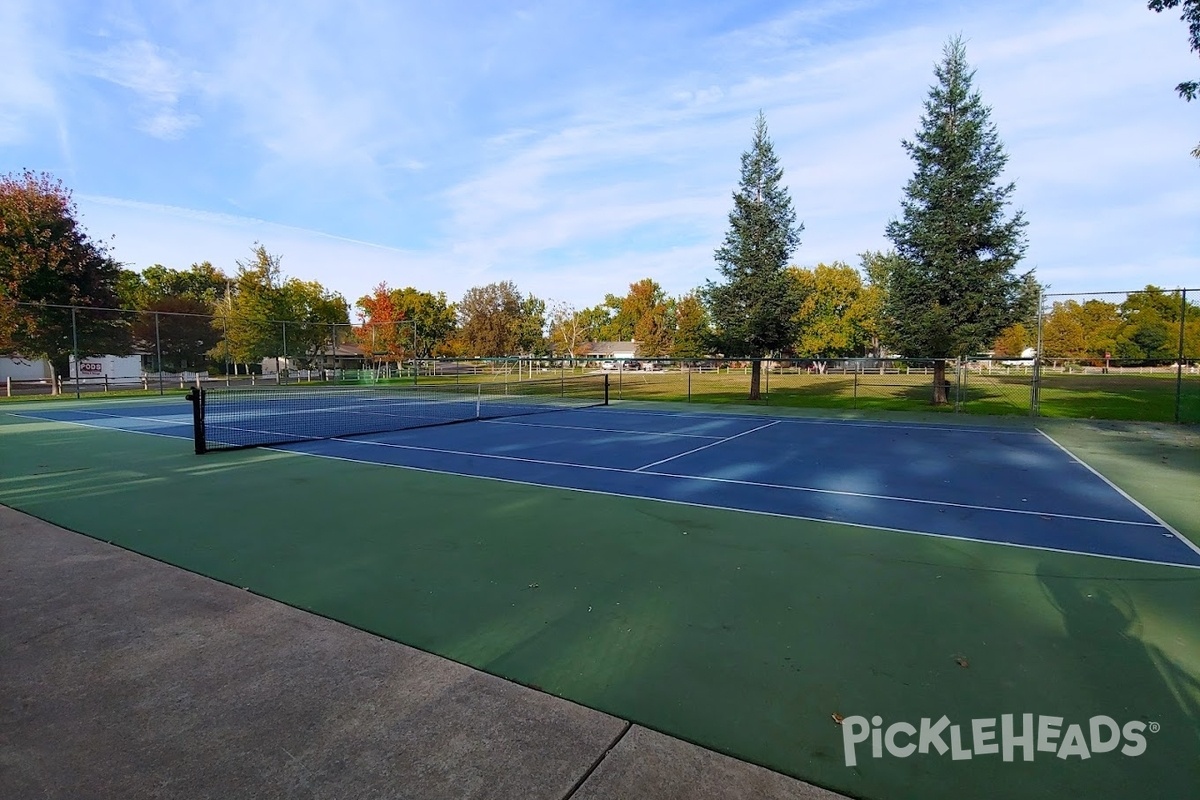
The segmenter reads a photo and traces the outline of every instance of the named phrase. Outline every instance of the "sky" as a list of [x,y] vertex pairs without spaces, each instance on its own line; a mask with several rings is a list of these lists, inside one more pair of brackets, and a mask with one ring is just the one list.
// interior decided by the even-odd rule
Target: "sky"
[[27,168],[51,173],[72,189],[84,227],[120,262],[139,270],[156,263],[179,269],[206,260],[231,273],[259,241],[280,258],[284,274],[321,283],[353,302],[381,281],[460,298],[469,287],[511,279],[522,292],[582,308],[649,276],[675,296],[718,277],[712,254],[724,238],[740,165],[760,110],[764,113],[803,232],[793,264],[859,263],[859,253],[890,247],[884,233],[914,168],[901,143],[914,136],[944,43],[961,34],[980,92],[1010,158],[1003,178],[1016,182],[1013,202],[1028,218],[1026,268],[1057,293],[1200,285],[1200,162],[1189,155],[1200,139],[1200,103],[1185,103],[1173,87],[1200,74],[1177,13],[1153,14],[1142,0],[909,0],[783,2],[569,0],[419,3],[401,0],[5,0],[0,5],[0,174]]

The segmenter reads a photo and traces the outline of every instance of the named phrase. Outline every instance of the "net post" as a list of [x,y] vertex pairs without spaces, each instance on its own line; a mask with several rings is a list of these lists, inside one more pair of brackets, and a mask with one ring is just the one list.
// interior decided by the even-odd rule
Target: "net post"
[[603,405],[608,407],[610,397],[609,393],[610,383],[610,378],[609,373],[605,372],[603,375]]
[[207,451],[205,432],[205,390],[197,387],[193,387],[186,398],[192,404],[193,412],[193,428],[195,451],[196,455],[204,455]]

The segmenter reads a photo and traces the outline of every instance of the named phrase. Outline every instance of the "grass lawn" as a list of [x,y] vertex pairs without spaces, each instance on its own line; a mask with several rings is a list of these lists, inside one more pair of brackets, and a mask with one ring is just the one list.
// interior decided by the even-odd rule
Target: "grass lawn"
[[[950,386],[950,405],[932,406],[932,375],[924,371],[906,374],[852,373],[764,373],[764,399],[753,404],[782,407],[858,410],[953,412],[956,389]],[[1176,377],[1169,373],[1068,374],[1048,372],[1042,375],[1038,409],[1041,416],[1160,422],[1175,421]],[[748,404],[749,368],[737,367],[711,371],[608,371],[611,399],[675,401],[723,404]],[[1013,372],[969,371],[958,396],[963,413],[993,415],[1028,415],[1031,375]],[[482,368],[477,371],[419,376],[419,384],[479,384],[528,381],[530,373]],[[1181,422],[1200,423],[1200,375],[1184,375],[1179,403]],[[596,368],[534,370],[532,380],[600,374]],[[137,389],[83,393],[87,399],[158,396],[157,386],[148,391]],[[75,399],[73,391],[60,396],[40,395],[13,397],[11,401],[28,400],[46,401]],[[398,386],[411,385],[411,377],[384,381]],[[166,387],[165,396],[182,396],[187,390]]]

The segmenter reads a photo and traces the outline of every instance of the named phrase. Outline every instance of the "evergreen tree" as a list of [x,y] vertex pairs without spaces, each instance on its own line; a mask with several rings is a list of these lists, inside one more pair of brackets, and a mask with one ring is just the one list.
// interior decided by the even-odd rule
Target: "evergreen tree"
[[[799,243],[803,225],[798,224],[787,188],[781,184],[783,171],[767,133],[765,117],[759,112],[752,147],[742,155],[740,188],[733,196],[734,207],[729,216],[730,226],[723,245],[714,254],[725,283],[707,282],[704,293],[715,331],[715,346],[726,356],[759,358],[790,346],[794,338],[795,327],[793,321],[800,303],[796,285],[787,272],[788,261]],[[761,361],[755,360],[753,364],[749,400],[760,399]]]
[[963,40],[954,37],[945,47],[943,61],[935,67],[936,84],[930,90],[915,140],[902,142],[917,167],[905,190],[901,218],[890,221],[886,233],[895,246],[897,256],[888,274],[885,302],[886,342],[892,349],[909,357],[935,357],[933,403],[946,403],[945,359],[984,350],[1009,325],[1020,320],[1028,277],[1013,272],[1026,250],[1023,213],[1005,216],[1015,184],[998,182],[1007,160],[988,109],[972,86],[974,72],[968,68]]

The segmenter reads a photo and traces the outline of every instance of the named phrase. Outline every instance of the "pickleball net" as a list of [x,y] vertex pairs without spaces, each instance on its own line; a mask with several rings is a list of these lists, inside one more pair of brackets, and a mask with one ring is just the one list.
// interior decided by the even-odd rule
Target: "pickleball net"
[[502,383],[466,383],[348,386],[290,386],[276,387],[193,389],[188,398],[193,406],[193,423],[196,452],[237,449],[389,432],[416,428],[608,405],[608,375],[598,374]]

